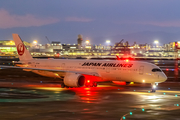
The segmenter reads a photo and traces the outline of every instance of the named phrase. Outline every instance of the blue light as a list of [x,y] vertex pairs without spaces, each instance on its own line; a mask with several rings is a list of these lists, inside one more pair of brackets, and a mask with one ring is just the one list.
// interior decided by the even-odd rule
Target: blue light
[[177,95],[174,96],[177,97]]
[[167,93],[162,93],[165,95]]
[[143,109],[142,107],[142,111],[145,111],[144,107]]
[[168,89],[170,89],[169,87]]
[[179,104],[176,105],[179,106]]
[[123,115],[123,119],[126,119],[125,115],[124,117]]
[[131,115],[134,113],[130,112],[130,116]]
[[135,89],[134,91],[136,91]]

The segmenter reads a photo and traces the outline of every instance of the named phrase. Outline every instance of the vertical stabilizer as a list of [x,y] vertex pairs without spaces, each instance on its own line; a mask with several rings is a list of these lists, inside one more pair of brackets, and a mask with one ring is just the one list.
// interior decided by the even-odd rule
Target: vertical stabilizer
[[21,61],[28,60],[32,60],[33,59],[31,55],[27,49],[26,48],[18,34],[12,34],[14,40],[17,50],[17,52],[19,56],[19,60]]

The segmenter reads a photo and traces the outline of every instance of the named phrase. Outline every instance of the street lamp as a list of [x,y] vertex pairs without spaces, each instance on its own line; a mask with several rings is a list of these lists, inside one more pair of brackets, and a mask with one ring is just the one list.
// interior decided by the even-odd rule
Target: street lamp
[[86,44],[89,44],[89,40],[86,40]]
[[35,46],[37,44],[37,40],[34,40],[33,43]]
[[106,40],[107,48],[108,49],[110,49],[110,40]]
[[154,42],[156,45],[157,48],[159,42],[160,41],[156,40]]
[[109,44],[110,44],[110,40],[106,40],[106,43]]

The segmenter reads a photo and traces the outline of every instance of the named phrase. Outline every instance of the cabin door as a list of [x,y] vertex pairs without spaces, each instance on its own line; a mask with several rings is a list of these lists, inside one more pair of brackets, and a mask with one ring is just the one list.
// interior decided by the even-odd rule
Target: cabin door
[[143,75],[144,70],[144,66],[140,66],[139,70],[139,74],[142,75]]

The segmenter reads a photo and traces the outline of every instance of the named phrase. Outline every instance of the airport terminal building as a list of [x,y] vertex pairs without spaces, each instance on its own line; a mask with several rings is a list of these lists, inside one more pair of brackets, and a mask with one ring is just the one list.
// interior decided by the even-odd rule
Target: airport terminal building
[[[59,42],[54,41],[49,44],[41,45],[43,44],[34,44],[24,41],[26,48],[30,51],[32,56],[37,57],[44,56],[53,56],[51,57],[58,56],[56,57],[63,56],[92,56],[96,57],[109,56],[113,56],[117,55],[121,57],[125,56],[132,57],[174,57],[175,55],[179,57],[180,55],[180,51],[176,50],[175,43],[176,42],[172,42],[163,46],[157,46],[159,47],[149,45],[147,44],[135,44],[131,46],[124,44],[119,44],[119,43],[112,46],[113,45],[100,45],[102,44],[97,45],[85,44],[86,45],[78,44],[62,44]],[[17,53],[14,41],[12,40],[0,40],[0,56],[16,56],[17,58]]]

